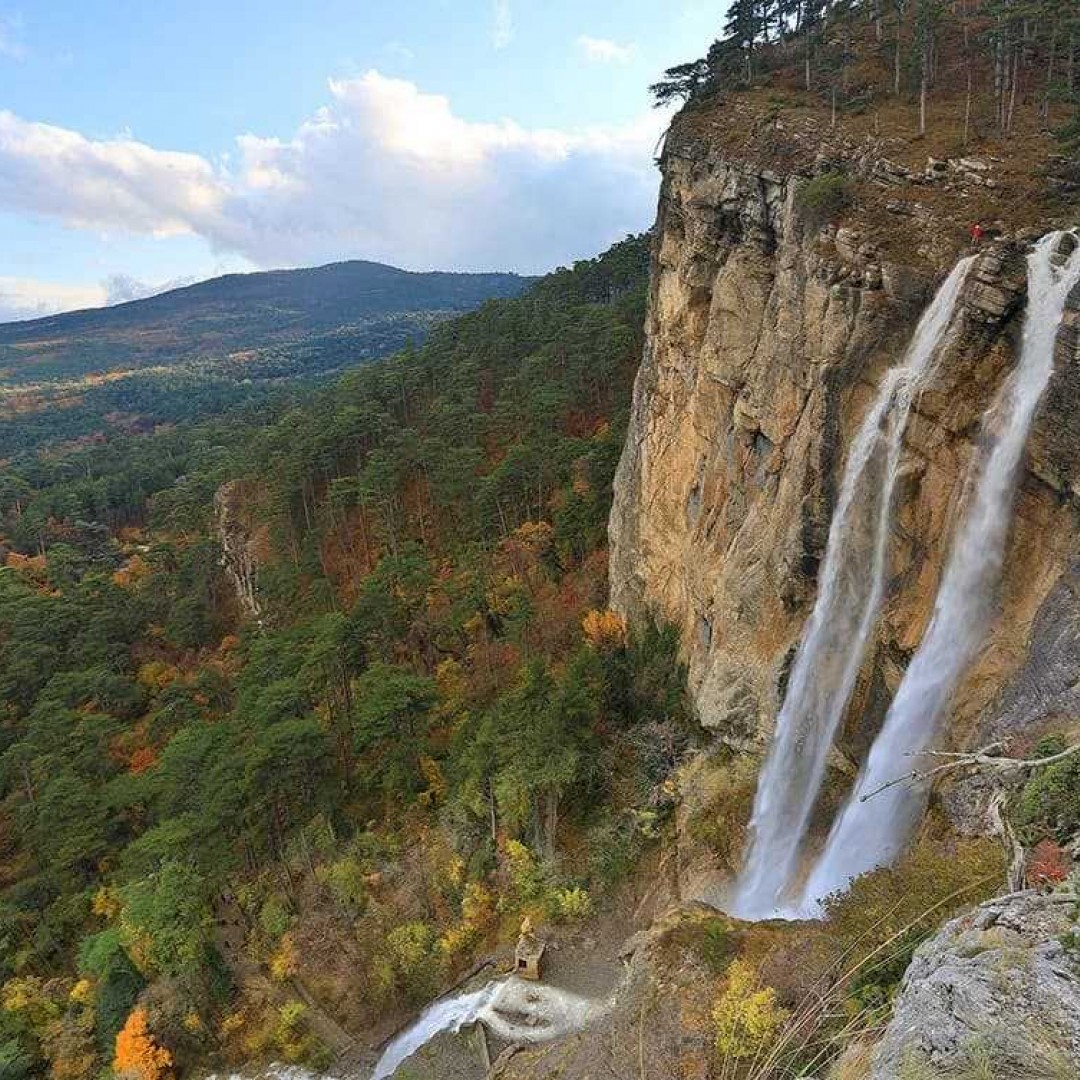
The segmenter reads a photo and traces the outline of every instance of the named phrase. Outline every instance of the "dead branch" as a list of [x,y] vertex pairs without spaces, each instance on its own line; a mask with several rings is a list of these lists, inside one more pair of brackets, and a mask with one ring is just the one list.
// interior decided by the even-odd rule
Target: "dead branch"
[[924,771],[916,770],[896,778],[861,796],[860,801],[864,802],[897,785],[929,782],[944,774],[954,771],[969,769],[988,769],[999,772],[1026,772],[1056,764],[1080,752],[1080,744],[1075,744],[1058,753],[1041,758],[1029,759],[1014,758],[1002,756],[1003,744],[998,741],[975,751],[964,752],[924,751],[917,755],[912,755],[947,759],[944,763]]

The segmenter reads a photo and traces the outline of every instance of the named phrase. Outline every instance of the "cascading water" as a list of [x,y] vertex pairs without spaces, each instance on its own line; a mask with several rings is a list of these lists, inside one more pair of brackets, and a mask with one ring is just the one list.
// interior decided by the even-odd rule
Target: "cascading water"
[[794,662],[770,753],[759,779],[750,831],[751,839],[745,867],[734,894],[724,905],[731,914],[750,919],[785,915],[781,903],[795,873],[798,853],[824,774],[828,751],[850,696],[882,595],[891,506],[904,430],[911,403],[949,327],[957,299],[973,259],[957,263],[921,319],[902,362],[890,371],[852,446],[829,534],[818,596]]
[[392,1075],[403,1062],[437,1035],[443,1032],[457,1032],[465,1025],[475,1022],[484,1006],[489,1003],[499,984],[491,984],[478,991],[459,995],[436,1002],[425,1010],[417,1020],[389,1043],[376,1065],[371,1080],[384,1080]]
[[932,621],[906,673],[852,795],[833,828],[824,851],[806,884],[802,908],[806,914],[816,913],[823,898],[845,887],[854,877],[892,861],[899,854],[924,807],[926,786],[892,783],[913,770],[912,757],[927,749],[935,738],[940,717],[963,672],[974,657],[986,631],[1004,555],[1019,465],[1035,411],[1052,374],[1054,345],[1069,292],[1080,280],[1080,243],[1066,260],[1054,254],[1066,233],[1053,233],[1041,239],[1028,258],[1028,303],[1019,362],[987,416],[985,426],[992,443],[979,472],[938,591]]
[[592,1000],[545,984],[527,983],[511,977],[490,984],[477,991],[460,994],[434,1003],[409,1027],[389,1043],[376,1065],[371,1080],[386,1080],[408,1058],[442,1032],[456,1032],[468,1024],[482,1022],[497,1037],[508,1043],[532,1043],[562,1037],[585,1027],[611,1007],[612,999],[606,1001]]

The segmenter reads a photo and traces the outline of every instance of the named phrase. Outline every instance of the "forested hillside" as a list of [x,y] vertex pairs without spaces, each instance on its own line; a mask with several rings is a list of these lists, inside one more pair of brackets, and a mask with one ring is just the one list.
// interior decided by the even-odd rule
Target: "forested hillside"
[[98,440],[115,431],[145,433],[165,424],[189,422],[274,393],[283,381],[324,375],[422,341],[436,324],[491,299],[518,295],[531,280],[514,274],[411,273],[373,262],[351,261],[316,268],[230,275],[127,303],[0,326],[0,457],[65,442]]
[[[301,1003],[311,996],[347,1026],[391,1025],[530,911],[542,919],[580,917],[628,870],[670,805],[663,783],[688,738],[672,638],[658,629],[633,638],[605,607],[605,522],[641,340],[648,239],[641,237],[438,329],[427,345],[357,369],[295,408],[139,438],[126,436],[30,462],[0,493],[5,564],[0,573],[0,936],[0,1072],[5,1077],[95,1078],[113,1060],[153,1077],[207,1059],[326,1060],[327,1033]],[[257,539],[260,620],[246,620],[220,563],[214,494],[225,480]]]

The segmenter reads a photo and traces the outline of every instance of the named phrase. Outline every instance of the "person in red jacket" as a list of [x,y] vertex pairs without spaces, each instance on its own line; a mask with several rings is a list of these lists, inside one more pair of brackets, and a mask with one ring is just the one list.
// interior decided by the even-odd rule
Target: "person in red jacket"
[[985,235],[985,229],[980,223],[976,222],[971,226],[970,233],[971,239],[974,246],[979,246]]

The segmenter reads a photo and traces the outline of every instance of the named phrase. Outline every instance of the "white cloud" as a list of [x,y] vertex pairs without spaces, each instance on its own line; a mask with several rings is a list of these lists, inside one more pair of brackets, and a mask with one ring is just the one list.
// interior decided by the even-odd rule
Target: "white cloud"
[[654,111],[623,127],[564,130],[525,127],[509,119],[479,123],[458,117],[445,96],[421,92],[413,83],[374,72],[328,83],[329,99],[288,138],[242,135],[228,161],[213,163],[197,155],[158,149],[127,136],[104,141],[0,112],[0,210],[44,216],[106,234],[122,232],[159,236],[194,234],[207,240],[215,251],[261,266],[302,265],[353,257],[374,259],[412,268],[545,270],[570,259],[596,253],[616,238],[647,225],[654,211],[656,186],[652,152],[667,117]]
[[577,46],[587,59],[591,62],[608,64],[615,63],[627,63],[633,58],[636,48],[633,44],[622,44],[606,39],[598,38],[587,35],[581,35],[577,40]]
[[494,0],[493,7],[492,43],[495,49],[500,50],[508,46],[514,38],[515,30],[510,0]]
[[174,289],[193,284],[198,279],[192,276],[178,277],[155,285],[121,273],[117,273],[107,276],[102,285],[105,295],[105,303],[112,305],[147,298]]
[[63,311],[100,306],[106,302],[106,289],[99,285],[88,286],[61,284],[33,279],[13,277],[0,277],[0,322],[37,318]]
[[118,229],[164,236],[203,230],[220,211],[226,192],[221,178],[207,161],[197,155],[157,150],[126,136],[108,140],[91,140],[76,132],[48,124],[28,122],[7,111],[0,111],[0,205],[7,209],[57,217],[69,225],[105,230]]

